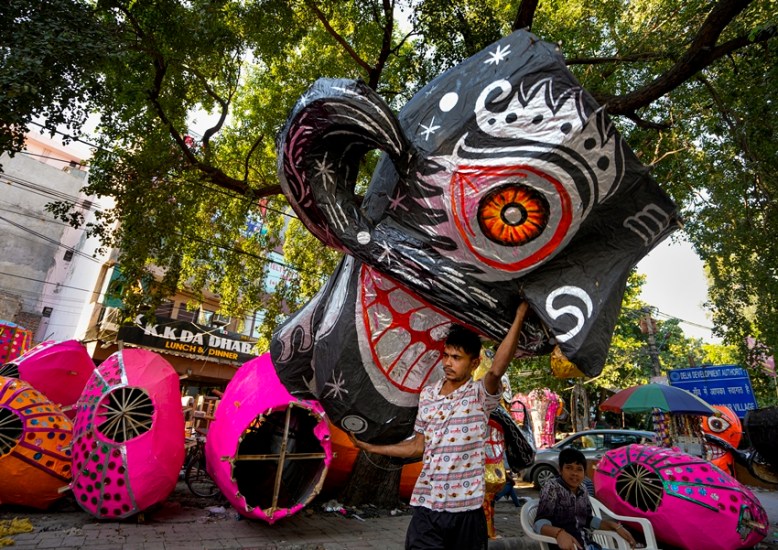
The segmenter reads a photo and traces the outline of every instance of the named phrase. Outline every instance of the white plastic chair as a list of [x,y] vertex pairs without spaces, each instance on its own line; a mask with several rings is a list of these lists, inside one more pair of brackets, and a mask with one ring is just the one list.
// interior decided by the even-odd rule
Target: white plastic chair
[[[549,550],[549,544],[556,544],[556,540],[552,537],[538,534],[534,532],[534,524],[539,502],[537,499],[529,499],[522,507],[520,518],[522,528],[527,536],[538,543],[541,550]],[[658,550],[652,527],[648,519],[623,516],[610,512],[603,504],[592,497],[590,498],[595,516],[608,518],[620,521],[639,524],[643,530],[646,540],[646,549]],[[622,550],[631,550],[628,542],[614,531],[604,530],[593,530],[593,539],[605,549]]]
[[591,496],[590,499],[594,515],[601,518],[612,519],[622,523],[635,524],[639,525],[643,533],[645,541],[645,549],[658,550],[658,545],[651,522],[646,518],[619,515],[609,509],[600,501]]

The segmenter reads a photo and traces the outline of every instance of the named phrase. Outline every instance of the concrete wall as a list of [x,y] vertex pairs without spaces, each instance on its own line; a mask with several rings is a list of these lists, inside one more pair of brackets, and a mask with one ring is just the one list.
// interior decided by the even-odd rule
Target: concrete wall
[[[52,164],[44,164],[31,155],[17,154],[13,159],[4,154],[0,160],[4,170],[0,175],[0,224],[0,293],[3,297],[3,312],[5,317],[24,326],[44,318],[44,308],[63,308],[62,303],[51,298],[62,288],[63,280],[51,278],[58,266],[66,261],[64,257],[67,248],[60,243],[76,238],[73,229],[56,219],[45,210],[45,205],[59,199],[76,200],[85,181],[86,173],[67,164],[65,170]],[[80,310],[80,305],[74,304],[67,306],[74,311]]]

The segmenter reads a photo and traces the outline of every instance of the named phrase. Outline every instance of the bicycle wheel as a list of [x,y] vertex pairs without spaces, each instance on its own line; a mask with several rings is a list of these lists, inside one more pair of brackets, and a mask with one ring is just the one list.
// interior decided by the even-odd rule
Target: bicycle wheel
[[185,474],[184,478],[188,487],[193,494],[200,497],[212,497],[218,494],[219,490],[207,472],[205,466],[205,457],[202,448],[194,451],[189,458],[185,467]]

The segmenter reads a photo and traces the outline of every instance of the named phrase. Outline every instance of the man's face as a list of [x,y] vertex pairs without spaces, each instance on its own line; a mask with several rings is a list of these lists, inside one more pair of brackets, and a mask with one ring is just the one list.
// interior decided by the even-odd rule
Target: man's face
[[443,355],[443,361],[444,373],[446,380],[456,383],[461,383],[470,378],[480,361],[480,357],[473,357],[460,348],[449,345],[445,345]]
[[569,463],[571,464],[566,464],[561,467],[561,476],[564,483],[572,490],[574,490],[581,485],[585,476],[585,469],[581,464],[575,463]]

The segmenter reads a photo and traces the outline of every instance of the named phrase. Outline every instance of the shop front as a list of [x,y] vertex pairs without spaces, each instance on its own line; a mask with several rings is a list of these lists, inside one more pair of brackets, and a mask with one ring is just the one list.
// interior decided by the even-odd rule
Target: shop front
[[182,395],[207,395],[214,389],[222,392],[239,367],[256,356],[254,349],[256,342],[244,335],[218,327],[200,325],[192,322],[161,317],[157,317],[151,321],[139,315],[132,324],[125,324],[119,327],[115,342],[107,346],[95,346],[92,351],[93,360],[98,364],[117,350],[127,346],[148,349],[161,354],[175,369],[181,378],[182,388]]

